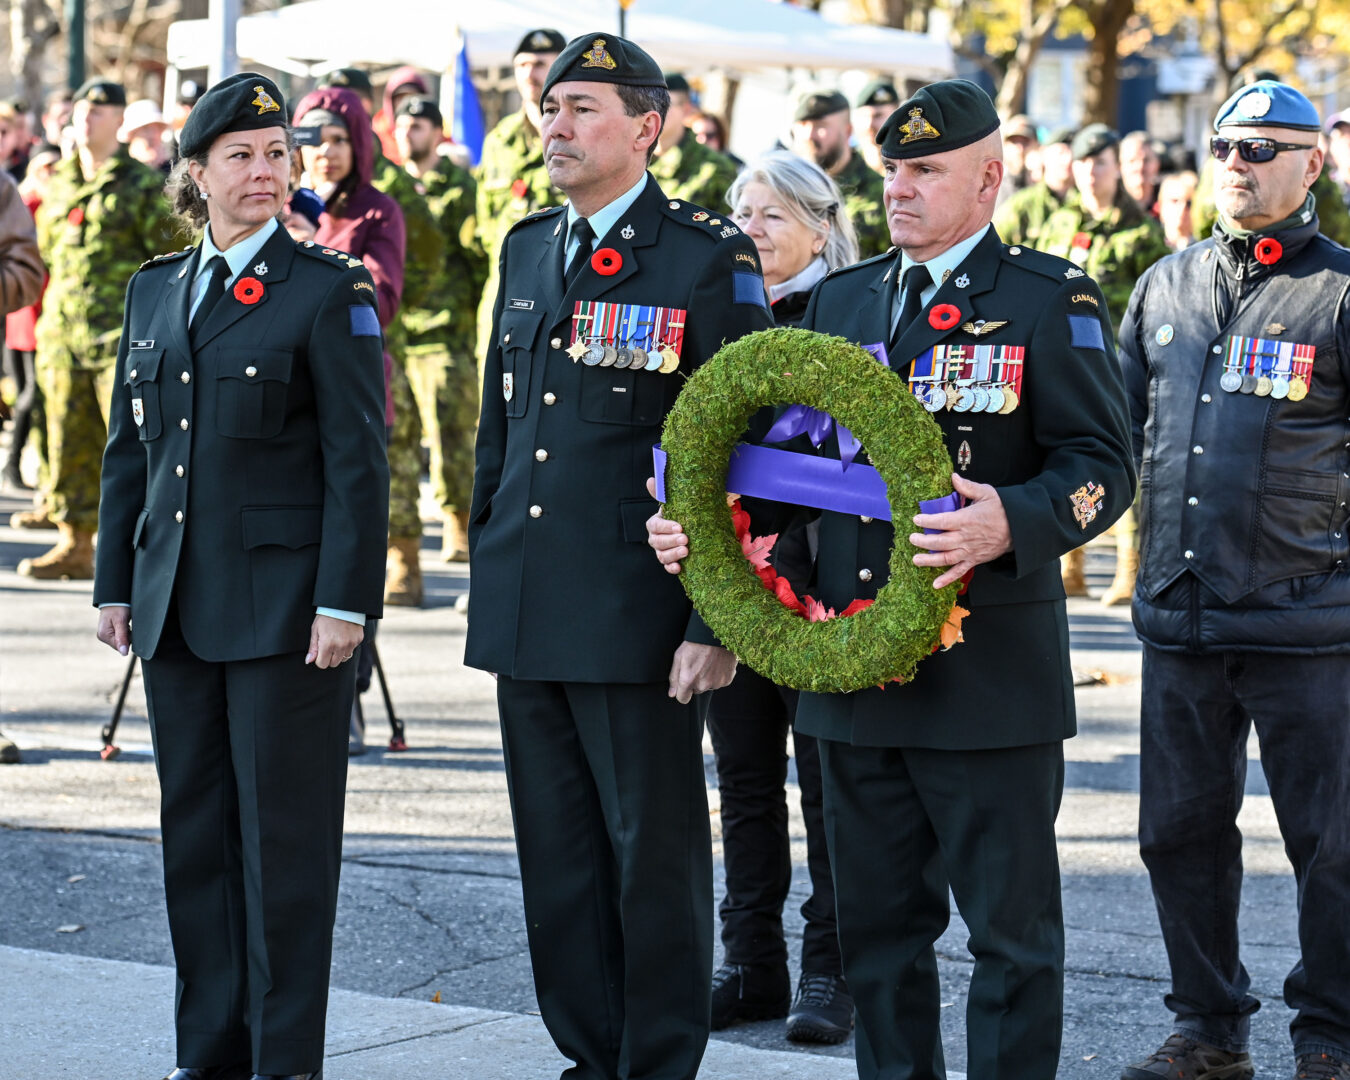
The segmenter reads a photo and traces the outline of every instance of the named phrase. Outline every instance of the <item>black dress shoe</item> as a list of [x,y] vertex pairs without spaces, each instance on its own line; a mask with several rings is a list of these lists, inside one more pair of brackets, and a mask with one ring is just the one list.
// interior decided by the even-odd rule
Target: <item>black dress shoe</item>
[[314,1073],[292,1074],[288,1075],[264,1074],[254,1074],[251,1080],[322,1080],[322,1068]]
[[246,1063],[227,1066],[216,1066],[177,1068],[165,1077],[164,1080],[248,1080],[251,1074],[250,1068]]
[[790,978],[785,966],[728,964],[717,968],[712,977],[711,1012],[711,1030],[721,1030],[738,1022],[784,1018],[787,1014],[791,1000]]
[[836,1044],[847,1039],[852,1030],[854,1021],[854,1003],[842,976],[812,972],[802,972],[796,998],[786,1024],[786,1037],[790,1042]]

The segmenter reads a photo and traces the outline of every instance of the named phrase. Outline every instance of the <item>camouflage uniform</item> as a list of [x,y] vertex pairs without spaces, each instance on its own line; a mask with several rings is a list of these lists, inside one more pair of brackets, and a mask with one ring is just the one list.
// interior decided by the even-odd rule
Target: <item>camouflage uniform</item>
[[1077,190],[1070,191],[1060,208],[1052,213],[1045,223],[1036,246],[1041,251],[1068,259],[1095,280],[1106,300],[1113,328],[1117,333],[1135,283],[1148,267],[1169,253],[1161,228],[1121,187],[1112,210],[1101,219],[1088,220]]
[[407,311],[426,303],[444,262],[445,239],[418,182],[400,167],[385,157],[376,141],[371,185],[397,202],[403,212],[406,234],[404,282],[400,311],[386,333],[386,345],[393,360],[391,384],[396,419],[387,445],[391,480],[389,533],[391,541],[420,538],[422,530],[419,502],[422,425],[404,370],[408,342]]
[[490,337],[501,243],[507,231],[518,221],[538,209],[562,205],[566,198],[552,186],[544,162],[541,136],[521,110],[504,118],[485,138],[477,175],[477,202],[476,215],[480,244],[488,259],[488,279],[484,287],[478,313],[478,330],[480,377],[483,351]]
[[[1325,168],[1310,188],[1315,200],[1319,223],[1319,231],[1330,239],[1344,246],[1350,246],[1350,215],[1335,182]],[[1206,157],[1192,202],[1192,226],[1195,239],[1200,240],[1209,238],[1217,218],[1214,194],[1214,179],[1215,163],[1213,157]]]
[[476,184],[470,173],[442,157],[434,167],[419,178],[426,191],[428,204],[447,242],[446,256],[425,307],[405,307],[403,319],[408,333],[407,372],[431,446],[431,481],[435,499],[445,515],[469,507],[474,467],[474,435],[480,406],[475,358],[475,314],[487,272],[487,259],[478,243],[475,227]]
[[57,167],[37,215],[38,243],[50,277],[36,329],[36,367],[47,415],[47,494],[52,519],[89,533],[97,531],[101,468],[127,282],[143,262],[182,243],[163,192],[164,176],[132,159],[123,145],[86,182],[77,155],[63,160]]
[[736,164],[728,157],[699,143],[692,132],[686,128],[679,143],[656,156],[649,165],[649,171],[670,198],[690,202],[718,213],[726,213],[731,209],[726,201],[727,193],[738,172]]
[[1062,205],[1062,201],[1050,187],[1042,181],[1013,193],[996,212],[993,219],[995,228],[1003,242],[1010,245],[1021,245],[1041,249],[1039,241],[1041,232],[1050,216]]
[[859,153],[852,151],[848,164],[833,177],[844,197],[844,205],[857,236],[860,261],[882,254],[892,246],[883,203],[884,179],[870,168]]

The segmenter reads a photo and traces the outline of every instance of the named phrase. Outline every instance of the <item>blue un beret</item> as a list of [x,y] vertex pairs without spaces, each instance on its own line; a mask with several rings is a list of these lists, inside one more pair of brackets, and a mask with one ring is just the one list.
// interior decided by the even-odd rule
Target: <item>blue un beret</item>
[[1321,131],[1321,122],[1316,108],[1307,97],[1291,86],[1274,80],[1264,79],[1239,89],[1220,108],[1214,122],[1215,132],[1226,126],[1252,126],[1275,127],[1314,132]]

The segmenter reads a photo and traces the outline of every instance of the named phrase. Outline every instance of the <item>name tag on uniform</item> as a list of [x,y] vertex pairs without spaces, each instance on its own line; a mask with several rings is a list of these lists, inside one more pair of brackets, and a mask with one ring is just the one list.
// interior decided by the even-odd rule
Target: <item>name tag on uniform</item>
[[154,348],[155,344],[154,338],[146,340],[133,340],[128,347],[132,350],[142,350]]
[[508,300],[508,307],[517,310],[532,310],[534,307],[534,300],[518,299],[513,298]]
[[138,427],[143,426],[145,415],[142,398],[132,398],[132,412],[134,421]]

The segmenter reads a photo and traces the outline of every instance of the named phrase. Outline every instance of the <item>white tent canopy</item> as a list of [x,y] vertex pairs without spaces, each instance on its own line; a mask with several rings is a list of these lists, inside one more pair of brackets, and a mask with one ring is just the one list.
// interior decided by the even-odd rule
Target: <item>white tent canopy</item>
[[[453,68],[462,32],[474,67],[509,65],[513,48],[528,28],[553,26],[567,36],[616,28],[618,7],[615,0],[571,0],[564,5],[535,0],[312,0],[244,18],[237,22],[237,51],[241,61],[259,63],[298,75],[318,74],[334,67],[358,63],[383,66],[409,64],[440,73]],[[917,79],[944,78],[954,70],[950,47],[926,36],[884,27],[834,24],[809,11],[772,0],[637,0],[627,13],[627,35],[652,54],[664,68],[696,71],[719,68],[742,74],[781,68],[878,70]],[[172,24],[168,37],[169,63],[179,70],[207,65],[214,53],[209,21],[193,20]]]

